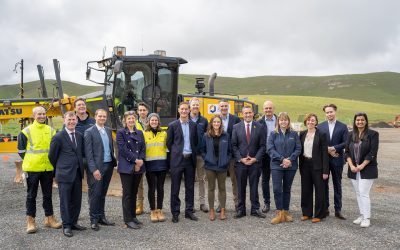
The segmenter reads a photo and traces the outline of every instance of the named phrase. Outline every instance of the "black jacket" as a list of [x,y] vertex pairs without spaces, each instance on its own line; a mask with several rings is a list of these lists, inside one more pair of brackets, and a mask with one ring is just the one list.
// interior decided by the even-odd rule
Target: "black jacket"
[[[373,130],[368,129],[365,135],[362,140],[360,152],[360,164],[365,160],[371,161],[366,165],[364,169],[360,171],[361,177],[363,179],[374,179],[378,178],[377,157],[379,142],[379,133]],[[356,162],[354,152],[354,143],[352,133],[349,133],[348,138],[345,149],[345,159],[351,158],[352,162],[356,167]],[[348,166],[348,177],[352,179],[356,179],[356,173],[353,173]]]
[[[312,154],[313,169],[316,170],[322,169],[323,170],[323,174],[329,174],[329,158],[327,142],[327,136],[318,129],[317,128],[314,136]],[[305,158],[303,155],[304,153],[304,144],[305,140],[308,130],[307,130],[300,132],[300,139],[302,148],[301,153],[299,157],[299,168],[301,169],[303,166]]]

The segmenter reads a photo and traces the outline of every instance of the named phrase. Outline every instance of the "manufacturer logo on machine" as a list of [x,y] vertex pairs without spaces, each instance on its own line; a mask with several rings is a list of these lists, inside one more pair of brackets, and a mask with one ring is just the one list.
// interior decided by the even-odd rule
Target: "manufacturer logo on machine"
[[[220,114],[220,112],[219,105],[217,104],[208,104],[208,114]],[[228,113],[229,111],[229,106],[228,108]]]
[[14,109],[0,109],[0,115],[17,115],[22,114],[22,108],[18,108]]

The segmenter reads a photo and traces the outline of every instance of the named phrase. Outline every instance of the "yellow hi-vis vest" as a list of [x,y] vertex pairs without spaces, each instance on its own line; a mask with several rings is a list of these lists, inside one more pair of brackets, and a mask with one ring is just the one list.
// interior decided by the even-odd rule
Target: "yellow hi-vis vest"
[[36,172],[53,171],[54,169],[52,165],[49,160],[48,155],[50,147],[51,139],[55,134],[55,130],[48,125],[39,123],[35,120],[33,124],[23,129],[22,132],[28,139],[26,150],[22,166],[23,171],[28,172]]
[[139,130],[143,132],[145,131],[145,127],[144,129],[138,119],[140,118],[138,118],[135,123],[135,126],[137,130]]
[[146,156],[145,160],[148,161],[159,160],[163,160],[167,159],[167,148],[166,143],[167,135],[166,131],[157,132],[156,136],[152,131],[145,131],[144,134],[145,141],[146,147]]

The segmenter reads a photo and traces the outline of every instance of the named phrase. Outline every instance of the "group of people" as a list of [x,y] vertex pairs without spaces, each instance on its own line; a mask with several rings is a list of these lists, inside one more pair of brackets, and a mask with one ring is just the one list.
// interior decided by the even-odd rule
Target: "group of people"
[[[251,106],[244,106],[242,110],[243,120],[229,113],[229,101],[219,100],[219,114],[212,117],[209,121],[199,113],[200,100],[194,97],[188,102],[179,103],[179,118],[169,124],[167,131],[162,131],[159,114],[149,112],[149,107],[143,102],[138,104],[138,117],[135,111],[126,111],[123,118],[124,127],[118,130],[116,136],[116,155],[111,130],[106,125],[108,111],[101,109],[96,110],[94,118],[90,117],[84,100],[79,98],[75,102],[75,112],[64,113],[64,127],[58,134],[49,126],[45,124],[46,112],[42,106],[33,108],[34,123],[22,130],[18,138],[18,151],[23,160],[23,169],[27,178],[27,233],[37,232],[36,215],[36,199],[39,182],[42,189],[45,214],[45,226],[53,228],[63,228],[64,236],[73,237],[73,230],[83,230],[87,228],[78,224],[82,198],[82,180],[86,170],[88,186],[90,228],[95,231],[99,230],[99,225],[110,226],[116,224],[108,220],[105,214],[105,198],[115,166],[121,178],[123,220],[127,228],[140,229],[144,224],[135,217],[143,212],[143,175],[145,174],[148,186],[148,198],[151,222],[164,222],[166,218],[163,208],[165,178],[169,169],[171,180],[170,208],[173,223],[179,223],[181,202],[179,194],[182,179],[184,175],[185,195],[184,217],[197,222],[194,204],[195,177],[198,181],[200,210],[209,214],[209,220],[214,221],[219,213],[219,220],[226,220],[226,180],[228,172],[231,180],[236,219],[246,216],[246,189],[249,182],[251,207],[250,215],[261,218],[271,209],[270,184],[271,178],[276,209],[276,213],[272,219],[271,224],[294,221],[290,211],[291,187],[298,168],[301,176],[301,197],[302,221],[320,222],[329,215],[329,178],[333,181],[335,217],[345,220],[342,211],[342,175],[344,163],[348,164],[348,174],[356,194],[360,216],[352,222],[366,228],[370,225],[371,209],[369,194],[374,180],[378,177],[377,158],[379,134],[368,127],[368,116],[364,113],[355,113],[352,131],[348,132],[347,126],[336,119],[336,107],[333,103],[323,107],[327,120],[319,124],[317,114],[305,115],[304,124],[306,129],[299,134],[292,129],[289,115],[285,111],[275,115],[274,103],[266,100],[263,106],[264,116],[258,121],[254,121],[254,112]],[[59,184],[61,224],[54,218],[52,202],[52,190],[53,176]],[[260,206],[258,188],[260,176],[262,181],[263,207]],[[205,193],[206,179],[208,183],[208,208]],[[219,195],[215,199],[216,189]]]

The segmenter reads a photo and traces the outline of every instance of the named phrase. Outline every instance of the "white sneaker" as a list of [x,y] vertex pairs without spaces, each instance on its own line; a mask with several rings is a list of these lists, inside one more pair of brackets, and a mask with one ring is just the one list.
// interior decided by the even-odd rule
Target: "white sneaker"
[[353,223],[359,225],[363,220],[363,216],[359,216],[358,218],[353,221]]
[[361,223],[360,224],[361,227],[366,228],[370,226],[370,220],[368,219],[363,219]]

